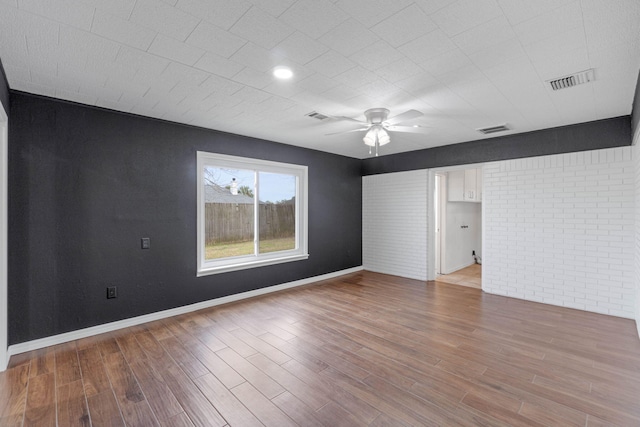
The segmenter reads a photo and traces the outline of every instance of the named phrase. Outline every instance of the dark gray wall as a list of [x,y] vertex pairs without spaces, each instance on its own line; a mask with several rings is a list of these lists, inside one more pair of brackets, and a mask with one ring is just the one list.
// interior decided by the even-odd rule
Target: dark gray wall
[[639,71],[638,79],[636,85],[634,99],[632,107],[632,112],[631,116],[632,120],[632,138],[635,133],[640,125],[640,73]]
[[368,175],[476,163],[590,150],[631,145],[631,124],[629,116],[615,118],[494,138],[384,156],[365,159],[362,164],[362,175]]
[[[265,141],[103,110],[12,91],[11,96],[9,222],[9,341],[13,344],[162,310],[340,270],[361,265],[361,160]],[[309,260],[196,278],[196,154],[198,150],[306,165],[309,169]],[[107,301],[105,287],[118,285],[119,298]],[[151,237],[151,250],[140,250],[140,237]]]
[[0,102],[3,106],[6,113],[9,115],[9,86],[6,77],[6,75],[0,58]]

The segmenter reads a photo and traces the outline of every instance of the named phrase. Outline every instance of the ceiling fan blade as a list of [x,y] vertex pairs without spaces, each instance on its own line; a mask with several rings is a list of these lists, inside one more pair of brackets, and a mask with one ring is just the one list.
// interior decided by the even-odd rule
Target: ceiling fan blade
[[359,120],[344,116],[326,116],[333,120],[338,121],[348,121],[358,123],[363,125],[367,125],[369,124],[368,122]]
[[423,115],[423,113],[419,111],[411,109],[389,119],[383,122],[390,126],[419,117]]
[[389,126],[385,128],[389,131],[395,132],[418,133],[424,134],[432,129],[431,127],[419,126]]
[[336,135],[349,133],[354,132],[358,132],[365,131],[369,129],[369,127],[365,127],[365,128],[356,129],[345,131],[337,132],[333,133],[325,134],[325,136]]

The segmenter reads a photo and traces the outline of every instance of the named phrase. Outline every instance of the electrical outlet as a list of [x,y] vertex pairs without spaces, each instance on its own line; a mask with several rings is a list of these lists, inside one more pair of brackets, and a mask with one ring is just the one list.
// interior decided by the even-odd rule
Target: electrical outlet
[[150,249],[150,238],[142,238],[141,241],[141,249]]
[[476,254],[474,249],[472,252],[472,256],[475,256]]
[[110,299],[117,298],[117,287],[113,286],[111,287],[107,287],[107,299]]

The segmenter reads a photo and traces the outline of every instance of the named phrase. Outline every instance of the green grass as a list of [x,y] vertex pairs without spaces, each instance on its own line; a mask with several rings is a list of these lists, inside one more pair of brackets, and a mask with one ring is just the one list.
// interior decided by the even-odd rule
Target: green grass
[[[247,242],[229,243],[221,243],[213,245],[207,245],[205,248],[205,259],[218,259],[222,258],[249,255],[253,254],[254,250],[254,244],[252,240]],[[295,249],[295,237],[285,238],[262,240],[260,242],[260,253],[266,253]]]

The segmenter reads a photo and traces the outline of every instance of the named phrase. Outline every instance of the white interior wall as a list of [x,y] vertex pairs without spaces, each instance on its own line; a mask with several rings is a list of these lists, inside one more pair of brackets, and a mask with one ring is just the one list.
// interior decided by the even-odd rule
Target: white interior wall
[[491,293],[629,318],[635,318],[637,286],[634,282],[634,248],[639,239],[634,234],[634,199],[637,187],[631,146],[610,149],[504,161],[486,164],[484,169],[485,247],[483,262],[483,290]]
[[7,267],[8,253],[8,143],[8,118],[3,106],[0,103],[0,372],[5,370],[9,361],[8,354],[8,271]]
[[635,260],[634,277],[634,281],[636,293],[636,309],[635,316],[639,337],[640,335],[640,126],[636,131],[634,139],[634,144],[632,148],[632,154],[634,166],[635,178],[635,213],[634,256]]
[[[637,134],[635,146],[488,163],[484,169],[483,213],[485,225],[483,263],[483,290],[491,293],[629,318],[636,318],[640,333],[640,145]],[[433,230],[429,227],[432,193],[429,193],[428,170],[369,176],[363,177],[363,265],[366,270],[426,280],[429,248],[428,239],[433,239]]]
[[[444,274],[448,274],[455,271],[474,264],[474,259],[471,252],[475,250],[479,256],[481,253],[481,204],[473,202],[446,202],[446,230],[445,261]],[[462,228],[464,226],[469,228]]]
[[427,280],[428,263],[427,252],[428,213],[432,208],[428,196],[428,174],[426,170],[375,175],[363,177],[363,267],[367,270],[422,280]]

